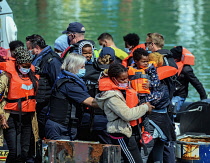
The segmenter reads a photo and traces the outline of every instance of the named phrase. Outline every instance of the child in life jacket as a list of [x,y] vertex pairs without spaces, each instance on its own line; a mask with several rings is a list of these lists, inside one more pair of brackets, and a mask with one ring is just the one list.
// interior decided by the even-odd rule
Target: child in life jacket
[[137,48],[133,53],[133,58],[135,62],[135,64],[133,67],[129,67],[128,74],[129,74],[129,78],[131,81],[131,85],[138,93],[139,98],[141,103],[150,102],[154,105],[157,101],[157,100],[161,98],[161,90],[159,89],[160,81],[155,67],[156,63],[154,62],[149,62],[149,53],[145,50],[141,48]]
[[96,96],[96,100],[99,106],[105,113],[108,120],[107,127],[107,134],[110,138],[111,144],[120,145],[122,150],[121,151],[124,162],[132,162],[141,163],[143,162],[141,158],[140,152],[136,141],[135,136],[132,136],[134,131],[131,126],[130,121],[136,120],[142,117],[147,111],[151,111],[154,107],[149,104],[151,103],[146,103],[138,106],[138,99],[137,95],[135,91],[129,87],[128,82],[128,76],[127,69],[123,65],[119,64],[111,64],[108,71],[108,76],[100,79],[99,82],[99,88],[102,92]]

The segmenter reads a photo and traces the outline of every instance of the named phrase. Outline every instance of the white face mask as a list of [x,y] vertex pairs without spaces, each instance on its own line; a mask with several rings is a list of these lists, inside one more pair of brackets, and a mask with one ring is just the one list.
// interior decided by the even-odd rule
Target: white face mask
[[119,83],[119,87],[123,87],[124,88],[128,87],[128,83]]
[[131,51],[129,48],[125,48],[125,52],[128,53],[132,52]]
[[62,53],[62,52],[58,53],[57,53],[60,57]]
[[19,71],[23,74],[28,74],[30,72],[30,68],[24,68],[20,66]]

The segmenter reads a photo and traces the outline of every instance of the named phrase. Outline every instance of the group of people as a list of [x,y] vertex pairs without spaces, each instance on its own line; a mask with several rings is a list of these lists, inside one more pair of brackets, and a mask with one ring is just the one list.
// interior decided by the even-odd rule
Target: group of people
[[102,33],[98,38],[98,42],[101,47],[100,51],[96,49],[94,41],[85,39],[85,28],[80,22],[72,22],[67,28],[60,37],[55,40],[54,49],[47,45],[43,37],[39,35],[35,34],[26,37],[26,49],[22,42],[16,40],[9,43],[11,57],[6,50],[2,48],[0,50],[0,85],[1,103],[0,101],[1,138],[6,140],[9,152],[6,162],[40,162],[39,158],[35,157],[36,142],[40,139],[61,140],[61,139],[73,141],[75,140],[96,141],[105,144],[121,145],[122,162],[138,163],[145,162],[160,162],[171,163],[175,162],[175,156],[173,143],[176,139],[174,124],[175,112],[178,111],[188,95],[188,86],[190,82],[196,89],[200,95],[201,99],[207,99],[206,93],[202,85],[193,73],[192,64],[184,61],[184,47],[178,46],[170,50],[163,49],[164,43],[164,37],[158,33],[148,33],[144,44],[139,44],[140,40],[139,36],[134,33],[129,33],[123,37],[125,44],[125,51],[118,48],[115,44],[112,36],[108,33]]

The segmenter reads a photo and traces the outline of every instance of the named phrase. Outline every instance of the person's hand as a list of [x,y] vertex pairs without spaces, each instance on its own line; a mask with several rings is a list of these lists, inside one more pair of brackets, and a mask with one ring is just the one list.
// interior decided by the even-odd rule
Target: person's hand
[[147,83],[143,83],[142,86],[143,89],[149,89],[149,84],[150,86],[149,80]]
[[2,129],[6,129],[10,127],[8,125],[7,122],[6,117],[2,114],[0,116],[0,124]]
[[148,112],[150,113],[155,107],[148,102],[144,103],[147,104],[148,108]]

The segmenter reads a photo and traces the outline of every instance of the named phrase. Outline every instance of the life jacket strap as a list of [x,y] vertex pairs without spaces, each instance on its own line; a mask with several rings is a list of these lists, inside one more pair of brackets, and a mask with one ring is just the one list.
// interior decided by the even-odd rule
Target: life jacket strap
[[17,99],[9,100],[11,99],[5,98],[5,100],[9,103],[15,103],[20,101],[22,101],[20,102],[25,101],[29,99],[34,99],[37,97],[35,96],[28,96],[27,98],[25,97]]
[[140,72],[139,74],[137,71],[135,75],[129,75],[129,80],[133,80],[141,78],[149,79],[149,78],[148,74],[143,74]]

